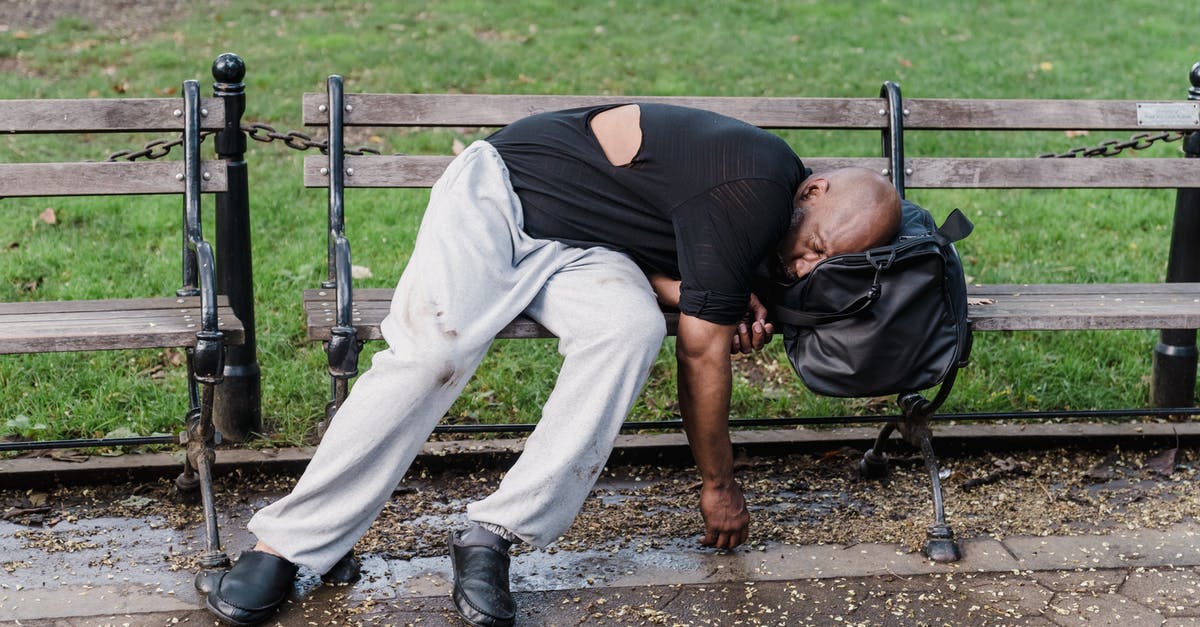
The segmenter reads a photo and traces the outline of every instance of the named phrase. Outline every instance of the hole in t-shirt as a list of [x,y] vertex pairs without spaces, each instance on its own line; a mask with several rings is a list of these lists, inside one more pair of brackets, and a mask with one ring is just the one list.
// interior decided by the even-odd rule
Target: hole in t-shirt
[[593,133],[609,161],[615,166],[621,167],[630,165],[640,149],[642,141],[642,131],[640,125],[640,107],[634,103],[607,110],[595,115],[590,122]]

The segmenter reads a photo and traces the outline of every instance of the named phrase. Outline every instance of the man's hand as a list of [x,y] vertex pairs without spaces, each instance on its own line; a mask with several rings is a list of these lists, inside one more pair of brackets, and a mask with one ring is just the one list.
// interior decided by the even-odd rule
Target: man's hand
[[741,491],[736,482],[732,482],[723,487],[701,486],[700,507],[705,524],[705,535],[701,540],[702,545],[721,549],[732,550],[747,540],[750,517]]
[[755,294],[751,293],[747,314],[736,327],[732,338],[731,353],[739,353],[747,354],[759,350],[771,341],[774,331],[774,327],[772,323],[767,322],[768,311]]

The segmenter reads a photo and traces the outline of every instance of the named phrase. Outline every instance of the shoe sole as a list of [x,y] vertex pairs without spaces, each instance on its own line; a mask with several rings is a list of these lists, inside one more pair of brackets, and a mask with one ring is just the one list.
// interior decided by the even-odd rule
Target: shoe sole
[[206,596],[205,604],[208,610],[220,620],[226,623],[239,627],[253,627],[267,621],[278,609],[278,607],[274,608],[269,612],[264,614],[261,618],[245,621],[235,619],[224,614],[221,610],[214,606],[210,598]]

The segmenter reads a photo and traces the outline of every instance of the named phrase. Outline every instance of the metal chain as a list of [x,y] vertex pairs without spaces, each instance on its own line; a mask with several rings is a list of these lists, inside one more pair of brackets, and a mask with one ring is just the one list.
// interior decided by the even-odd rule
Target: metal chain
[[[317,149],[323,154],[328,154],[328,139],[317,140],[306,134],[295,131],[289,131],[283,134],[267,124],[257,123],[252,123],[240,127],[253,140],[265,143],[280,141],[290,148],[301,151],[313,149]],[[367,154],[380,155],[382,151],[366,146],[359,146],[354,148],[344,148],[343,153],[347,155],[361,156]]]
[[[125,150],[114,152],[107,157],[106,161],[111,162],[122,160],[132,161],[143,158],[148,159],[157,159],[167,156],[174,147],[182,145],[183,137],[172,139],[159,139],[148,142],[139,150]],[[217,131],[203,131],[200,136],[200,141]]]
[[[315,139],[308,135],[296,131],[280,132],[268,125],[260,123],[249,123],[239,127],[253,140],[264,143],[279,141],[290,148],[301,151],[316,149],[325,155],[328,151],[328,141]],[[133,161],[139,159],[157,159],[167,156],[173,148],[182,145],[183,138],[159,139],[146,143],[140,150],[123,150],[110,154],[106,160],[111,162],[122,160]],[[365,146],[344,149],[344,154],[359,156],[367,154],[381,155],[379,150]],[[200,134],[202,140],[210,135],[218,131],[205,131]]]
[[1063,153],[1049,153],[1038,155],[1042,158],[1108,157],[1114,156],[1127,149],[1136,151],[1146,149],[1158,142],[1168,143],[1181,140],[1189,134],[1187,132],[1171,131],[1167,131],[1156,134],[1142,133],[1134,135],[1127,141],[1108,140],[1091,147],[1078,147]]
[[[1190,133],[1177,131],[1166,131],[1156,134],[1142,133],[1134,135],[1127,141],[1108,140],[1091,147],[1077,147],[1062,153],[1046,153],[1038,156],[1044,158],[1109,157],[1117,155],[1127,149],[1137,151],[1144,150],[1159,142],[1168,143],[1180,141]],[[253,140],[264,143],[279,141],[289,148],[300,151],[315,149],[326,155],[328,151],[328,140],[318,139],[297,131],[280,132],[269,125],[260,123],[249,123],[240,127]],[[107,161],[147,159],[157,159],[167,156],[173,148],[183,143],[183,138],[155,140],[147,143],[139,150],[122,150],[108,155]],[[344,154],[359,156],[367,154],[380,155],[382,151],[366,146],[344,149]],[[217,131],[205,131],[200,134],[202,140]]]

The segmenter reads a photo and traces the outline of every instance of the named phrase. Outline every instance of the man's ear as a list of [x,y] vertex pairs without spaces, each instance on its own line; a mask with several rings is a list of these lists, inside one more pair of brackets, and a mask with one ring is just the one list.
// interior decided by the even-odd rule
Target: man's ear
[[829,184],[828,180],[824,178],[810,177],[802,183],[797,195],[797,199],[802,200],[811,200],[827,193]]

